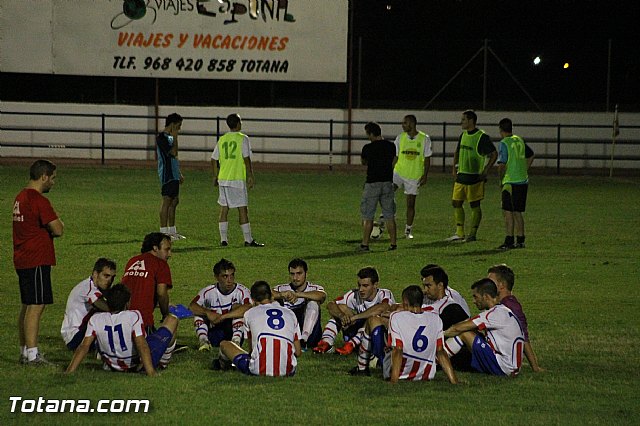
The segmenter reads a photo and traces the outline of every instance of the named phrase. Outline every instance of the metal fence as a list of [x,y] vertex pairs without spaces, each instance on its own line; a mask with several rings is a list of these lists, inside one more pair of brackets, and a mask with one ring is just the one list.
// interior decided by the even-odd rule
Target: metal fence
[[[131,115],[2,111],[0,115],[0,156],[37,156],[45,154],[56,157],[100,159],[101,164],[120,158],[149,159],[155,156],[155,138],[159,117],[151,115]],[[254,154],[262,154],[265,162],[302,162],[303,158],[317,164],[326,164],[330,170],[337,164],[359,164],[360,147],[367,142],[360,134],[365,121],[352,121],[351,125],[359,137],[351,136],[348,131],[349,121],[333,120],[243,118],[243,123],[251,123],[251,137]],[[563,168],[585,167],[602,168],[612,160],[626,168],[640,169],[640,126],[620,126],[621,132],[631,137],[617,138],[617,149],[612,144],[612,127],[608,125],[538,124],[518,123],[518,129],[524,133],[526,141],[536,152],[536,166],[554,168],[558,175]],[[226,127],[224,117],[206,117],[190,116],[184,118],[189,121],[191,130],[181,131],[180,153],[196,154],[195,159],[206,159]],[[428,128],[433,144],[432,166],[440,165],[444,172],[451,163],[460,131],[458,122],[425,122],[420,125]],[[381,125],[389,124],[397,126],[397,122],[380,122]],[[207,129],[216,128],[215,135]]]

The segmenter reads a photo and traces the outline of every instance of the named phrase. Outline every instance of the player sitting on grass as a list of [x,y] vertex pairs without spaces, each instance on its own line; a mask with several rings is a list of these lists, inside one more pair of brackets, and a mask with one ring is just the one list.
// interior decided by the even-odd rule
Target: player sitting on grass
[[516,297],[512,294],[515,278],[513,270],[505,264],[500,264],[492,266],[488,270],[488,277],[494,281],[498,290],[498,298],[501,304],[509,308],[517,318],[522,328],[525,341],[523,351],[533,371],[538,372],[545,371],[539,366],[537,357],[529,340],[528,325],[527,320],[520,303]]
[[456,354],[465,344],[472,354],[471,366],[478,371],[499,376],[517,376],[521,366],[524,343],[524,337],[522,329],[516,317],[510,309],[499,303],[496,284],[490,278],[484,278],[475,282],[472,286],[474,303],[482,312],[472,318],[456,324],[444,331],[445,338],[456,338],[446,340],[449,353]]
[[308,267],[306,262],[302,259],[297,258],[290,261],[288,268],[291,281],[289,283],[276,286],[273,290],[274,299],[278,301],[284,306],[292,310],[295,314],[301,327],[301,347],[304,352],[308,347],[314,348],[318,343],[321,337],[322,331],[320,309],[320,305],[326,300],[326,293],[323,287],[307,281],[307,275]]
[[[402,379],[414,381],[434,379],[436,371],[436,358],[451,384],[457,383],[457,379],[447,355],[443,348],[443,338],[442,322],[439,317],[432,312],[425,312],[422,308],[422,291],[419,286],[413,285],[404,289],[402,296],[402,305],[400,309],[391,313],[388,320],[389,328],[388,347],[380,346],[386,339],[379,339],[374,341],[374,354],[382,359],[383,375],[385,379],[389,379],[393,384]],[[358,357],[358,366],[349,372],[353,375],[370,375],[369,368],[369,362],[373,353],[363,350],[365,343],[364,339]]]
[[[448,287],[448,276],[444,269],[436,265],[427,265],[421,271],[424,298],[422,306],[423,310],[437,313],[443,324],[443,329],[447,329],[453,325],[468,319],[470,315],[466,302],[458,292]],[[468,371],[472,370],[471,365],[471,353],[464,348],[450,358],[454,369]],[[426,299],[429,304],[424,304]],[[445,341],[445,350],[447,349]],[[464,302],[464,306],[460,305]]]
[[[423,267],[420,273],[421,275],[423,286],[425,286],[425,278],[427,278],[426,272],[434,267],[440,270],[436,272],[437,277],[433,276],[437,282],[442,282],[443,284],[445,295],[452,301],[461,307],[467,315],[467,318],[471,316],[468,304],[461,294],[456,290],[449,286],[447,273],[441,266],[434,264],[428,264]],[[426,287],[422,290],[424,294],[423,305],[431,305],[437,302],[435,300],[430,298],[427,294]]]
[[62,337],[65,343],[70,350],[75,350],[84,338],[87,323],[90,316],[97,312],[105,312],[109,311],[108,305],[104,299],[102,293],[110,288],[114,280],[116,272],[116,263],[112,260],[104,258],[100,258],[95,262],[91,276],[82,281],[73,288],[68,297],[61,330]]
[[231,362],[243,373],[249,375],[274,376],[292,376],[296,373],[297,359],[301,354],[301,349],[299,340],[300,332],[298,322],[294,313],[273,300],[273,295],[268,283],[264,281],[257,281],[251,288],[251,295],[255,306],[247,311],[244,316],[244,320],[251,349],[250,355],[234,342],[226,340],[221,342],[219,363],[223,369],[229,369]]
[[130,292],[124,284],[116,284],[105,295],[110,312],[95,313],[89,320],[84,338],[80,345],[75,351],[66,373],[73,373],[78,367],[87,354],[93,342],[97,340],[98,349],[104,364],[105,369],[115,371],[138,371],[143,368],[149,377],[157,374],[155,368],[160,367],[165,368],[169,362],[175,346],[175,336],[179,321],[177,317],[169,313],[158,330],[145,338],[145,330],[141,313],[136,310],[128,310],[130,298]]
[[213,273],[217,282],[202,289],[190,303],[189,308],[194,314],[194,323],[196,334],[199,340],[199,351],[210,351],[212,346],[219,347],[221,340],[231,340],[241,346],[244,333],[244,328],[242,316],[251,305],[251,301],[249,289],[243,285],[235,282],[235,274],[236,268],[232,262],[223,258],[213,266]]
[[396,304],[391,290],[378,288],[379,278],[377,270],[372,267],[364,267],[358,273],[358,288],[351,290],[333,301],[328,303],[327,308],[332,317],[326,325],[323,332],[322,339],[313,351],[317,353],[330,353],[334,351],[333,344],[338,331],[342,330],[345,345],[337,351],[343,355],[349,355],[361,342],[361,338],[367,318],[378,315],[387,310],[391,304]]

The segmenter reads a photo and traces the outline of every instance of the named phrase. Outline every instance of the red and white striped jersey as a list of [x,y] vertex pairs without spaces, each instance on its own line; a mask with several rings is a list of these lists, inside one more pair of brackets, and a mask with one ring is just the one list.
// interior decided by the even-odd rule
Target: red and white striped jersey
[[196,297],[191,301],[207,309],[213,310],[215,313],[222,314],[228,313],[234,305],[251,304],[250,290],[242,284],[236,283],[235,288],[228,294],[224,294],[219,290],[217,285],[210,285],[200,290]]
[[335,299],[335,304],[346,304],[351,309],[358,313],[364,312],[371,307],[377,304],[383,303],[392,304],[396,303],[393,295],[391,291],[387,289],[378,289],[372,301],[368,301],[361,298],[357,289],[354,289]]
[[403,353],[401,371],[399,378],[413,381],[422,380],[430,380],[435,376],[436,368],[436,349],[442,347],[444,338],[441,320],[437,314],[430,312],[415,313],[407,311],[398,311],[391,313],[389,320],[389,346],[402,349]]
[[[299,308],[307,303],[309,299],[298,298],[293,304],[283,300],[284,306],[291,309]],[[326,292],[322,286],[307,281],[305,289],[301,292],[308,292],[317,291]],[[296,291],[300,291],[294,289],[291,285],[291,283],[277,285],[273,290],[277,292]]]
[[486,330],[486,339],[496,355],[497,362],[502,370],[506,375],[514,375],[518,373],[522,363],[522,359],[524,344],[524,335],[521,327],[516,317],[510,309],[503,305],[499,304],[492,308],[484,311],[470,319],[477,325],[479,330]]
[[132,311],[129,310],[116,313],[96,313],[89,320],[85,336],[94,336],[97,340],[98,349],[104,362],[114,370],[125,371],[138,365],[138,354],[134,342],[134,337],[141,336],[145,336],[143,321],[141,313],[136,310]]
[[[459,292],[454,289],[448,286],[445,290],[445,297],[449,297],[455,303],[461,306],[468,316],[470,316],[470,310],[468,305],[466,301]],[[436,301],[430,299],[426,296],[424,296],[423,305],[432,305],[439,301],[444,299]],[[447,305],[443,306],[443,308]]]
[[252,346],[251,359],[249,365],[250,372],[255,375],[278,376],[289,376],[295,373],[297,362],[294,346],[294,341],[299,340],[300,334],[299,324],[295,315],[292,311],[279,305],[279,303],[275,302],[270,304],[262,304],[249,309],[244,316],[244,321]]
[[102,296],[102,292],[94,283],[91,276],[78,284],[73,288],[68,297],[61,330],[62,337],[66,345],[70,342],[83,324],[89,319],[89,313],[93,304]]

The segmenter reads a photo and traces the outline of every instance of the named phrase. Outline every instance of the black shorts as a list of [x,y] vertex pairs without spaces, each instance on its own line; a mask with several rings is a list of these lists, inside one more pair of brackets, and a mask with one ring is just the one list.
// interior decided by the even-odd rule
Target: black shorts
[[19,280],[21,303],[25,305],[41,305],[52,304],[53,300],[51,280],[51,265],[43,265],[32,268],[16,270]]
[[179,194],[179,187],[180,185],[178,180],[172,180],[162,186],[161,191],[161,195],[164,196],[171,198],[177,198]]
[[506,211],[515,212],[524,212],[526,208],[527,193],[528,189],[528,184],[519,184],[515,185],[507,184],[503,185],[502,198],[502,209]]

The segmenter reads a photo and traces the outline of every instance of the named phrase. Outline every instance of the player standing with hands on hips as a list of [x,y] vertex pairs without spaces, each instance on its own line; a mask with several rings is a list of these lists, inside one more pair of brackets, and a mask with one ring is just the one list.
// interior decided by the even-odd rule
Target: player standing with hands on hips
[[[508,118],[504,118],[499,123],[499,130],[502,138],[499,147],[498,167],[502,192],[502,208],[505,221],[506,234],[504,243],[497,248],[504,251],[513,248],[525,248],[525,234],[523,214],[525,210],[528,188],[528,171],[534,159],[534,153],[520,136],[512,134],[512,121]],[[514,233],[516,238],[514,241]]]
[[[455,179],[452,197],[452,205],[454,209],[454,217],[456,225],[456,233],[445,240],[449,242],[471,242],[476,241],[477,231],[482,218],[480,203],[484,197],[485,185],[488,172],[495,163],[498,157],[495,147],[486,133],[476,127],[477,117],[476,113],[470,109],[462,113],[461,122],[462,131],[454,156],[452,172]],[[469,202],[471,210],[471,230],[465,237],[465,214],[463,206],[464,201]]]
[[41,317],[46,305],[53,303],[51,279],[51,268],[56,262],[53,239],[63,235],[64,225],[46,197],[42,195],[49,192],[55,184],[56,174],[56,165],[47,160],[37,160],[30,167],[30,179],[26,187],[16,196],[13,209],[13,231],[14,265],[19,279],[20,293],[22,306],[18,317],[19,341],[21,349],[20,363],[34,365],[51,364],[38,351],[38,336]]

